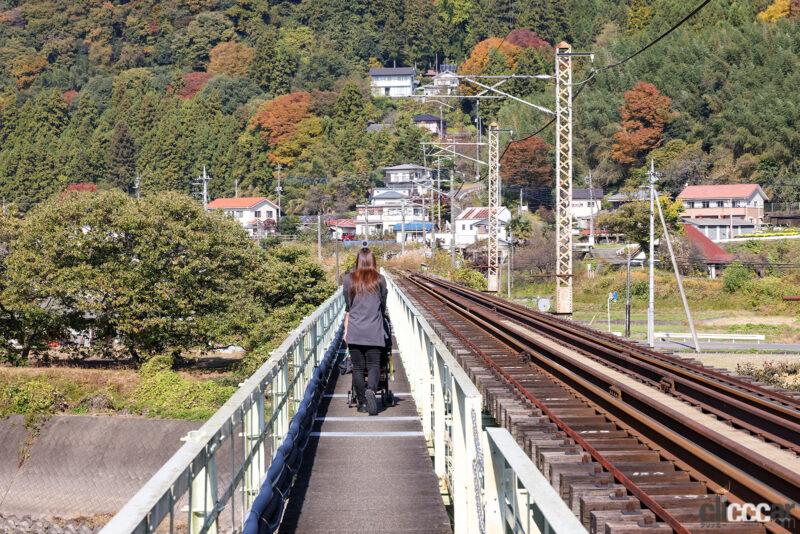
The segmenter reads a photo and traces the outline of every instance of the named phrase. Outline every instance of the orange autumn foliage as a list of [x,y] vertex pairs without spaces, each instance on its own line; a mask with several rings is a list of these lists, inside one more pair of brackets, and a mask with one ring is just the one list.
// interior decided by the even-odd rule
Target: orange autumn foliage
[[480,74],[486,66],[489,56],[490,50],[497,49],[505,58],[509,68],[512,69],[515,65],[517,55],[521,52],[522,48],[500,38],[495,37],[491,37],[476,44],[473,48],[469,56],[459,69],[459,72],[463,74]]
[[658,147],[662,144],[665,125],[670,121],[671,117],[670,111],[671,99],[663,94],[652,84],[640,81],[631,89],[624,93],[624,105],[620,108],[621,122],[621,128],[614,136],[615,142],[612,147],[611,154],[612,159],[622,165],[631,165],[639,162],[653,149]]
[[299,123],[311,115],[310,107],[312,102],[311,95],[306,92],[295,92],[277,97],[261,105],[252,118],[249,125],[250,129],[259,131],[262,138],[268,141],[270,145],[274,146],[289,139],[295,132]]
[[22,90],[28,88],[35,80],[38,75],[47,68],[48,64],[47,59],[40,55],[36,54],[23,54],[12,58],[9,62],[9,71],[16,80],[17,89]]
[[226,74],[230,76],[247,76],[250,63],[253,57],[254,53],[253,49],[245,44],[233,42],[224,42],[216,45],[209,53],[210,60],[207,69],[208,72],[214,74]]

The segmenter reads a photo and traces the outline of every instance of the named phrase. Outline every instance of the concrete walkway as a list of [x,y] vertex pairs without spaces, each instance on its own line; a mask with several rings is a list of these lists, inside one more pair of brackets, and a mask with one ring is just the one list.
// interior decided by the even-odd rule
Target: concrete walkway
[[397,406],[384,409],[376,416],[358,413],[355,408],[348,408],[346,395],[351,383],[351,375],[334,375],[326,393],[300,472],[291,492],[288,506],[280,529],[280,533],[348,533],[359,532],[382,533],[447,533],[452,532],[433,469],[414,402],[409,392],[409,385],[399,357],[395,355],[395,380],[389,384],[397,399]]

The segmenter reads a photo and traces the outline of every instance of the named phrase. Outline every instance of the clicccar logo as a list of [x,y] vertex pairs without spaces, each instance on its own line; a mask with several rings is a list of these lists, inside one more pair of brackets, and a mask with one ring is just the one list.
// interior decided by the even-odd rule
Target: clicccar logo
[[699,511],[699,520],[706,525],[717,525],[727,522],[758,522],[762,523],[773,522],[787,529],[794,531],[794,527],[800,526],[798,519],[792,516],[792,510],[800,509],[796,502],[778,503],[747,503],[725,502],[718,496],[715,501],[701,505]]

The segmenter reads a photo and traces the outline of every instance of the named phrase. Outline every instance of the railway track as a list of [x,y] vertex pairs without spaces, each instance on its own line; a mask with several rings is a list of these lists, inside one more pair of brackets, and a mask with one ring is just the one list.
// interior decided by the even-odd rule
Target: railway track
[[[399,277],[397,281],[430,319],[483,393],[489,410],[499,423],[507,427],[590,531],[616,533],[641,532],[800,532],[800,509],[788,507],[800,499],[800,402],[795,396],[665,354],[435,278],[414,274]],[[737,511],[750,504],[768,503],[773,520],[764,522],[740,521]]]

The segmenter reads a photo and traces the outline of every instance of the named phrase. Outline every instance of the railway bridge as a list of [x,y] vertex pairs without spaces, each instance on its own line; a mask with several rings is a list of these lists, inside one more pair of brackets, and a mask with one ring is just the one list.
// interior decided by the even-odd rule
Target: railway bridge
[[103,529],[106,533],[187,532],[353,532],[562,533],[597,532],[622,534],[668,532],[783,533],[800,532],[800,398],[685,358],[666,354],[430,276],[389,272],[389,309],[394,333],[392,400],[374,418],[347,406],[350,376],[338,374],[338,364],[347,352],[342,342],[343,299],[340,289],[304,321],[204,426],[186,436],[184,445]]

